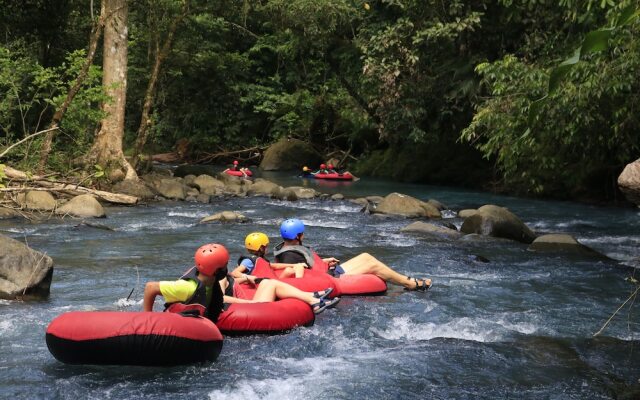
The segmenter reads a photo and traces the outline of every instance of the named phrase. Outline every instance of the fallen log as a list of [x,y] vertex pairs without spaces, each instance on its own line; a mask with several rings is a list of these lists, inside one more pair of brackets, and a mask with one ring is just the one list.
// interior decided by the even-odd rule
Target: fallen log
[[[42,190],[43,187],[49,191],[67,193],[71,195],[91,194],[104,201],[116,204],[129,205],[133,205],[137,203],[139,199],[137,197],[124,194],[109,192],[85,187],[74,184],[51,182],[38,175],[30,176],[24,172],[7,166],[6,165],[4,170],[6,177],[14,181],[28,182],[29,184],[35,186],[30,190]],[[22,187],[17,188],[6,188],[1,191],[20,191],[29,190]],[[37,189],[38,186],[42,189]]]

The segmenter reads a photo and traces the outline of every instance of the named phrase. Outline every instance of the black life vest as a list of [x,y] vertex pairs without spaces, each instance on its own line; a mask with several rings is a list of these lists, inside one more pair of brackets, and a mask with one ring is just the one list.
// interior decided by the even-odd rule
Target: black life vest
[[195,281],[197,285],[193,295],[187,300],[183,302],[165,303],[165,311],[179,313],[186,316],[203,316],[215,322],[222,310],[223,306],[223,295],[219,284],[216,280],[212,287],[212,291],[211,300],[207,303],[206,287],[197,277],[197,269],[193,267],[179,279],[190,281]]
[[305,246],[299,245],[290,245],[284,246],[284,241],[275,247],[274,252],[275,259],[279,262],[283,262],[281,255],[287,252],[292,252],[301,255],[304,259],[306,264],[311,268],[313,267],[314,263],[314,252],[309,248]]

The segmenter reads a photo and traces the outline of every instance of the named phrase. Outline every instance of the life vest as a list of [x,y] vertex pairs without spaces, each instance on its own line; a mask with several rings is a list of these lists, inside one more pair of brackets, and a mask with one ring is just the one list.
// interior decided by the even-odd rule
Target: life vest
[[183,302],[166,303],[164,311],[169,312],[178,313],[185,316],[201,316],[206,317],[214,322],[217,321],[218,316],[222,310],[222,292],[217,281],[213,283],[211,299],[207,305],[206,287],[197,277],[197,269],[194,267],[179,279],[195,281],[197,285],[193,295],[187,300]]
[[275,258],[279,261],[278,256],[286,252],[293,252],[302,255],[305,259],[306,264],[311,268],[313,267],[314,263],[314,255],[313,251],[309,248],[305,246],[299,245],[290,245],[284,246],[284,241],[276,246],[274,250],[274,254]]
[[257,260],[259,257],[255,255],[251,254],[247,255],[243,255],[238,258],[237,265],[240,265],[243,260],[248,259],[253,263],[254,267],[256,266]]

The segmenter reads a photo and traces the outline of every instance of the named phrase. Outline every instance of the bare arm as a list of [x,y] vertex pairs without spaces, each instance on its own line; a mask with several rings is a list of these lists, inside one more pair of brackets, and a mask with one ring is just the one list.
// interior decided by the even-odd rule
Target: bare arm
[[229,304],[238,303],[244,304],[247,303],[253,303],[253,301],[251,300],[242,299],[231,296],[226,296],[225,294],[224,298],[224,302]]
[[144,294],[143,307],[143,311],[148,312],[153,311],[153,306],[156,296],[160,294],[159,282],[149,282],[145,285]]
[[242,276],[245,272],[247,269],[246,267],[242,265],[238,265],[229,275],[236,279],[242,277]]

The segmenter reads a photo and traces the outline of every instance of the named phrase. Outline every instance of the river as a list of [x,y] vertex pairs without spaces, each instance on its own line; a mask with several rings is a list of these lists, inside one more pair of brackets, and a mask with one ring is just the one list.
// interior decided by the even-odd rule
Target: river
[[[46,253],[56,261],[50,298],[41,302],[0,301],[0,399],[165,399],[171,397],[243,399],[394,399],[398,398],[479,399],[511,398],[526,399],[614,399],[622,388],[640,379],[640,329],[638,305],[624,308],[598,338],[593,336],[636,287],[625,279],[633,273],[620,262],[640,257],[640,209],[605,208],[574,203],[521,199],[465,190],[365,179],[354,183],[317,187],[326,192],[341,192],[348,196],[381,195],[396,191],[424,199],[435,198],[455,211],[490,203],[507,207],[538,233],[565,232],[615,260],[611,262],[528,252],[525,244],[499,239],[449,240],[398,232],[411,221],[401,218],[386,218],[359,213],[360,207],[347,201],[309,200],[290,202],[261,198],[216,199],[211,205],[168,201],[135,207],[107,207],[108,219],[92,221],[110,227],[112,231],[85,226],[69,218],[37,222],[0,221],[0,231]],[[275,245],[281,220],[292,217],[300,218],[307,224],[305,239],[322,255],[346,259],[366,250],[405,275],[433,278],[434,286],[428,293],[406,292],[392,285],[386,296],[344,298],[338,306],[319,315],[313,327],[297,329],[285,335],[226,338],[221,355],[215,363],[165,368],[63,365],[52,357],[45,344],[45,328],[54,317],[69,310],[140,310],[145,281],[173,279],[189,266],[195,249],[208,241],[225,243],[235,260],[242,250],[245,235],[255,230],[266,232]],[[201,218],[223,210],[238,210],[252,220],[247,224],[197,225]],[[302,184],[300,179],[273,173],[267,177],[285,185]],[[463,220],[449,218],[458,228]]]

